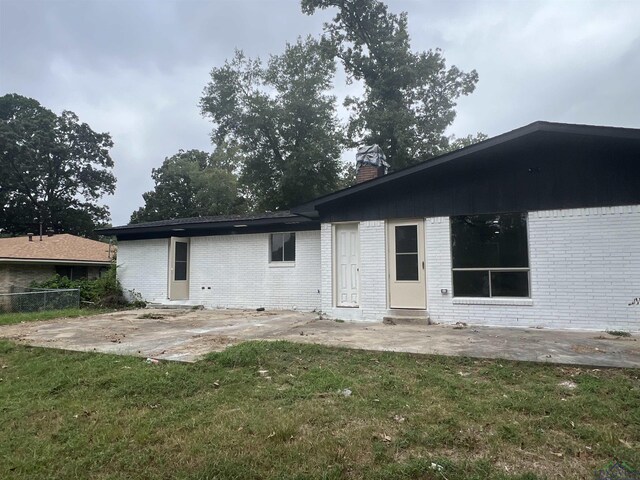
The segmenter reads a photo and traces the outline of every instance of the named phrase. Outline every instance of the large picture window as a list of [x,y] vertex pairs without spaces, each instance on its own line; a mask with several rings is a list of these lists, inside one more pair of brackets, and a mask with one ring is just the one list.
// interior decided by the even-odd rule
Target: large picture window
[[274,233],[270,235],[270,262],[295,262],[295,233]]
[[61,277],[65,277],[71,280],[88,279],[88,266],[72,266],[56,265],[56,274]]
[[453,294],[457,297],[530,297],[527,228],[527,218],[525,213],[509,213],[507,214],[473,215],[452,217],[451,222],[453,281]]

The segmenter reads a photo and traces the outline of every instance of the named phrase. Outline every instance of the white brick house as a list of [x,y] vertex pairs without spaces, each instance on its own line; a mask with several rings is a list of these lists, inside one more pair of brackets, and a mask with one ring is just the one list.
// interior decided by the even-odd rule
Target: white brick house
[[640,130],[537,122],[498,137],[356,185],[284,212],[236,217],[181,219],[118,227],[102,231],[119,237],[119,275],[123,286],[150,301],[201,304],[211,308],[226,307],[315,310],[336,318],[358,321],[381,321],[383,317],[408,315],[442,323],[563,328],[640,330]]
[[[146,234],[124,235],[118,233],[118,276],[125,290],[133,295],[154,303],[183,303],[189,305],[202,305],[213,308],[248,308],[295,309],[311,311],[320,309],[320,233],[315,223],[287,212],[273,214],[173,220],[169,222],[152,222],[141,225]],[[284,234],[293,239],[293,258],[274,258],[279,249],[273,242],[281,239]],[[186,231],[190,231],[189,236],[180,236]],[[144,238],[155,235],[160,238]],[[177,250],[183,245],[183,253]],[[184,263],[180,258],[184,254]]]

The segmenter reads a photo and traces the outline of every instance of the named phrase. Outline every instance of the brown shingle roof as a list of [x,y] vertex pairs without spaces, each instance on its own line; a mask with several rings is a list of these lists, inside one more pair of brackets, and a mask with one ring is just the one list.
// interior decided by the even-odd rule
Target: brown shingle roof
[[57,234],[50,237],[43,235],[41,242],[39,235],[34,235],[33,241],[29,241],[27,236],[7,238],[0,238],[0,262],[7,261],[28,261],[32,262],[40,260],[47,261],[56,261],[80,263],[110,263],[116,248],[111,245],[111,258],[110,254],[110,246],[105,243],[68,234]]

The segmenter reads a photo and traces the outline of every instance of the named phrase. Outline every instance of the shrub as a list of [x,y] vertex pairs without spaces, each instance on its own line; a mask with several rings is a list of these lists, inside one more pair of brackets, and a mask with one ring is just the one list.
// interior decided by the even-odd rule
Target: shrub
[[64,277],[57,275],[43,282],[33,282],[30,287],[39,288],[62,289],[80,289],[80,298],[82,302],[89,303],[102,307],[119,307],[126,306],[128,303],[124,297],[122,288],[116,276],[116,265],[114,264],[100,278],[91,280],[87,279],[69,280],[66,276]]
[[605,332],[609,334],[609,335],[621,337],[631,337],[631,333],[626,331],[614,330],[610,331],[608,330]]

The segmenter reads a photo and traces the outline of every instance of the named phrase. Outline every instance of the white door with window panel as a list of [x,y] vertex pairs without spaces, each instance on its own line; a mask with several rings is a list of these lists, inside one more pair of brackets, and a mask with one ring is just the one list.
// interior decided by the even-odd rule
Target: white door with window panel
[[335,225],[336,243],[336,305],[340,307],[357,307],[359,303],[359,245],[358,224]]
[[189,239],[185,238],[171,237],[170,242],[168,292],[168,296],[170,300],[185,300],[189,298]]
[[405,220],[401,221],[387,221],[387,244],[388,248],[387,257],[389,280],[389,308],[426,309],[426,275],[424,255],[425,255],[424,224],[423,220]]

